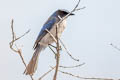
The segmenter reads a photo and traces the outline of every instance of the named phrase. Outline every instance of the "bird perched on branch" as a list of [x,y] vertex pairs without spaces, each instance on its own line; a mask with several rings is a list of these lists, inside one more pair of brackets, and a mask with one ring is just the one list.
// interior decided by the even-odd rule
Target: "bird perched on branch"
[[[55,42],[53,38],[51,36],[46,30],[47,29],[56,39],[56,28],[57,26],[56,26],[59,21],[61,21],[62,18],[69,14],[71,15],[75,15],[74,14],[69,12],[70,11],[60,9],[60,10],[55,11],[48,19],[43,26],[35,42],[34,47],[33,47],[35,51],[32,57],[32,58],[26,68],[24,72],[26,75],[34,75],[32,74],[36,71],[38,62],[38,58],[41,51],[45,49],[48,45],[53,43],[54,42]],[[58,26],[57,31],[58,37],[58,39],[61,35],[61,34],[65,28],[66,24],[66,19],[64,19]]]

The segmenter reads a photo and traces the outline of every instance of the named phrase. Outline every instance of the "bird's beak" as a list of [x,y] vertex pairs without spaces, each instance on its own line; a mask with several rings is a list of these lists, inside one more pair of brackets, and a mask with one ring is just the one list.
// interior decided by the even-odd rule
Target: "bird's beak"
[[76,15],[73,13],[69,14],[72,15]]

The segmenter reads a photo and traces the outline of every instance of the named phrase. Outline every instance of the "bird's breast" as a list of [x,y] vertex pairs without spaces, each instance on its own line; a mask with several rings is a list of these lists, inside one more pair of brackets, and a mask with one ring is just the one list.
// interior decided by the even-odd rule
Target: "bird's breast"
[[[66,20],[63,20],[58,26],[57,32],[58,36],[59,37],[60,37],[66,26]],[[53,35],[54,36],[56,36],[56,32],[57,22],[50,31]],[[49,35],[49,34],[48,33],[48,35]]]
[[63,20],[58,27],[58,36],[60,37],[66,26],[66,20]]
[[[48,32],[42,39],[40,42],[45,44],[45,45],[53,43],[54,41],[50,34]],[[66,20],[63,20],[58,26],[57,33],[58,31],[57,35],[58,33],[58,37],[60,37],[66,26]],[[50,32],[55,38],[56,36],[56,29],[57,23],[51,28]]]

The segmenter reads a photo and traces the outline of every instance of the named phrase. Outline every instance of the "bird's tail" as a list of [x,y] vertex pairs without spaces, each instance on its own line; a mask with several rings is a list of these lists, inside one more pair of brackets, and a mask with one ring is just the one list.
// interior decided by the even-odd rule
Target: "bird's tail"
[[45,46],[43,46],[39,44],[36,48],[36,49],[32,57],[32,58],[26,68],[24,72],[24,74],[29,75],[34,75],[32,74],[36,71],[38,62],[39,55],[42,50],[45,49]]

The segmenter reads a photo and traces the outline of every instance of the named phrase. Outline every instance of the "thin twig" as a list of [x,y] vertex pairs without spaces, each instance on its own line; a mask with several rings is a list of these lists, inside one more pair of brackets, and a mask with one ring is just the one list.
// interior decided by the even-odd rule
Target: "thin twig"
[[80,0],[78,2],[72,11],[60,20],[58,23],[59,24],[64,20],[70,16],[70,14],[74,12],[85,8],[86,7],[80,8],[77,9],[78,5],[79,7]]
[[[26,64],[22,55],[21,49],[18,48],[16,44],[15,47],[16,45],[16,49],[14,48],[13,48],[15,41],[19,40],[21,38],[27,34],[28,34],[30,30],[29,30],[21,36],[17,38],[15,35],[14,28],[13,29],[13,24],[14,20],[12,18],[11,24],[12,36],[12,40],[9,45],[10,45],[11,50],[15,51],[14,52],[18,53],[22,61],[22,62],[26,68]],[[30,74],[31,80],[34,80],[32,76]]]
[[77,4],[73,10],[67,15],[63,18],[56,24],[56,28],[57,40],[57,49],[56,47],[57,51],[57,55],[56,64],[56,68],[53,80],[56,80],[58,71],[59,63],[59,55],[60,57],[59,50],[59,40],[57,31],[58,27],[62,21],[66,19],[66,17],[67,19],[69,15],[75,11],[76,11],[77,8],[80,2],[80,0],[79,0]]
[[75,58],[74,58],[66,47],[62,40],[60,39],[59,39],[64,48],[68,54],[73,60],[78,61],[80,60]]
[[56,60],[56,53],[50,46],[49,44],[48,46],[53,53],[54,53],[55,57]]
[[23,37],[30,32],[30,29],[21,36],[17,38],[16,38],[14,30],[13,25],[14,20],[12,18],[11,24],[12,36],[12,40],[9,44],[11,49],[15,52],[17,52],[17,51],[14,47],[13,49],[13,45],[15,42],[16,41],[21,38]]
[[72,9],[73,13],[77,8],[78,7],[81,0],[79,0],[77,4],[73,10]]
[[56,55],[56,53],[50,46],[49,44],[48,46],[55,55]]
[[15,41],[21,38],[30,32],[30,28],[29,30],[24,33],[24,34],[19,37],[15,39]]
[[118,50],[119,52],[120,50],[120,48],[119,48],[113,44],[111,43],[110,45],[114,48]]
[[[50,72],[56,68],[56,66],[54,67],[51,66],[51,69],[42,75],[38,80],[42,80],[43,78],[44,77],[50,73]],[[84,63],[77,65],[68,67],[62,66],[58,66],[61,68],[72,68],[79,67],[85,64],[86,63]]]
[[84,7],[76,9],[76,11],[81,10],[86,8],[85,5]]
[[54,69],[55,69],[55,67],[51,67],[51,69],[42,75],[38,80],[42,80],[43,78],[44,77],[48,74]]
[[72,73],[65,72],[60,70],[58,71],[64,74],[69,75],[73,77],[75,77],[81,79],[90,79],[94,80],[92,79],[97,80],[113,80],[115,79],[105,78],[93,78],[95,77],[89,78],[85,77],[81,77],[77,75],[73,75]]
[[86,63],[83,63],[78,65],[72,66],[60,66],[58,67],[65,68],[74,68],[79,67],[84,65]]
[[57,47],[51,44],[48,45],[54,48],[55,48]]

